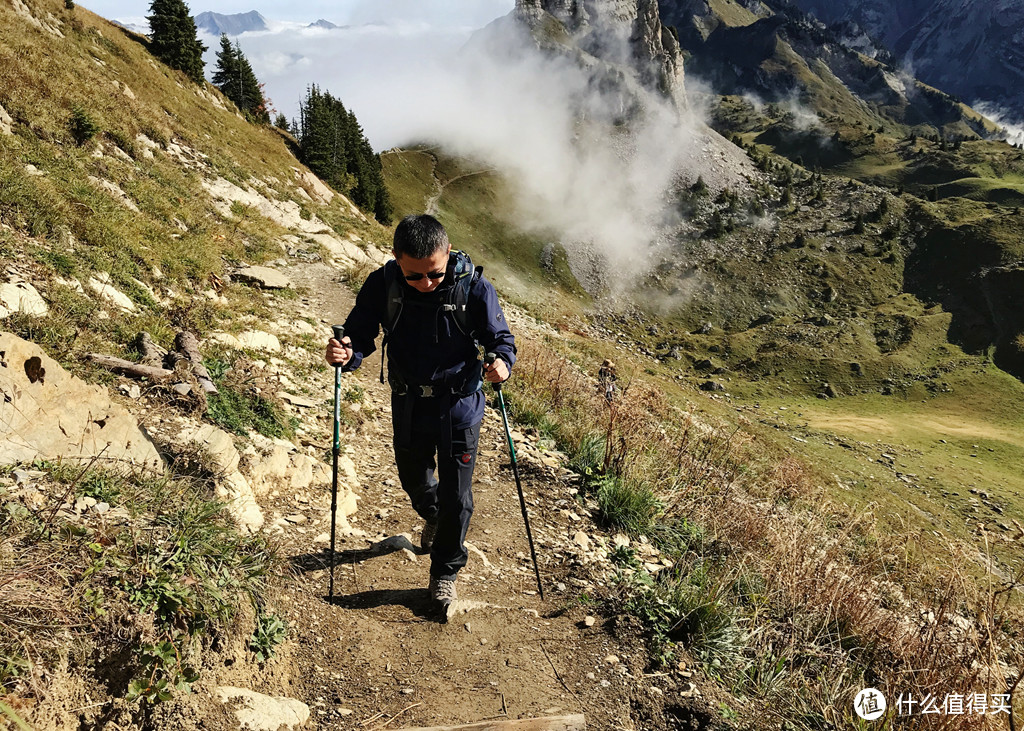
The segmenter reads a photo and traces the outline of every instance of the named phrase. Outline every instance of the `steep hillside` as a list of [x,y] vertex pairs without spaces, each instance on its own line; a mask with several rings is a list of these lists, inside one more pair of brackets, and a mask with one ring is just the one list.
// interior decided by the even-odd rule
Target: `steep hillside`
[[1024,117],[1024,97],[1021,93],[1021,61],[1024,48],[1019,31],[1024,18],[1024,4],[1016,0],[959,2],[951,0],[936,2],[905,0],[898,2],[821,2],[817,0],[794,0],[794,4],[814,14],[826,23],[851,22],[878,38],[902,65],[912,67],[917,78],[973,103],[983,101],[993,103],[1017,119]]
[[946,87],[929,86],[881,58],[870,58],[848,43],[844,35],[785,2],[760,2],[745,6],[730,0],[707,4],[685,0],[661,0],[663,17],[680,29],[682,46],[689,53],[688,72],[709,84],[717,94],[749,94],[765,102],[776,102],[809,110],[822,117],[839,116],[848,124],[884,125],[953,137],[987,136],[996,132],[996,127],[973,110],[965,109]]
[[[281,256],[283,236],[294,228],[308,238],[299,242],[332,255],[347,235],[382,238],[384,232],[343,199],[335,196],[296,163],[287,139],[273,129],[246,123],[212,87],[197,87],[161,65],[146,52],[145,40],[85,11],[42,2],[34,5],[4,5],[0,101],[12,121],[0,138],[0,172],[3,188],[2,223],[36,237],[38,250],[25,251],[56,276],[107,271],[117,286],[139,290],[138,280],[149,286],[206,290],[211,275],[222,276],[230,265]],[[244,188],[243,204],[233,205],[226,192]],[[159,305],[138,290],[136,305]],[[67,85],[66,76],[74,75],[81,83]]]

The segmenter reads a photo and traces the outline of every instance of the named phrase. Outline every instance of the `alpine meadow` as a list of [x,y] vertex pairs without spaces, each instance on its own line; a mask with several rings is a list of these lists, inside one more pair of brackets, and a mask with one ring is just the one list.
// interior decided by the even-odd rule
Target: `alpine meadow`
[[[344,88],[323,50],[384,37],[395,12],[399,39],[413,48],[424,24],[402,3],[358,4],[364,16],[278,20],[263,6],[235,15],[174,0],[152,0],[145,35],[68,0],[0,0],[0,601],[0,728],[38,731],[300,729],[414,730],[907,729],[1014,731],[1024,724],[1024,152],[1019,77],[1021,0],[866,3],[784,0],[526,0],[460,40],[458,52],[384,73],[368,58],[357,74],[380,87],[370,102]],[[439,607],[431,598],[428,542],[395,469],[392,384],[385,383],[382,343],[355,372],[334,371],[323,350],[371,274],[391,261],[396,225],[423,212],[441,221],[452,244],[493,283],[518,352],[500,401],[490,384],[475,460],[472,515],[457,598]],[[306,74],[299,98],[267,97],[282,67]],[[404,139],[377,151],[378,119],[391,116]],[[428,267],[401,286],[442,278]],[[281,53],[280,38],[307,39]]]

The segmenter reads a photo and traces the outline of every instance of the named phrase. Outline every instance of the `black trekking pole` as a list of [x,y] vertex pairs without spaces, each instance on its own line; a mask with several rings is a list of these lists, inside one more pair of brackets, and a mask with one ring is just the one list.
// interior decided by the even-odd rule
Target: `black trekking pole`
[[[503,419],[506,437],[510,452],[512,467],[516,483],[520,503],[535,573],[539,595],[543,601],[544,594],[528,517],[527,508],[519,474],[514,446],[502,392],[502,383],[491,383],[497,394]],[[494,353],[486,353],[485,362],[489,365],[493,364],[497,357]]]
[[[333,602],[336,534],[336,519],[338,484],[338,465],[340,449],[340,421],[341,381],[342,365],[338,363],[335,367],[334,396],[333,463],[332,491],[331,504],[330,559],[329,602]],[[344,335],[344,327],[340,325],[332,325],[334,339],[340,343]]]

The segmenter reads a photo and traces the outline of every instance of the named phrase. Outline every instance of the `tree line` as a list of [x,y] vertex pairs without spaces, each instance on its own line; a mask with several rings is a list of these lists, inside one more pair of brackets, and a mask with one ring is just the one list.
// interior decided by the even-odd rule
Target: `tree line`
[[[384,181],[380,157],[373,150],[353,112],[345,108],[341,100],[311,84],[301,105],[299,120],[290,126],[284,114],[277,114],[275,125],[296,136],[301,161],[323,180],[352,199],[355,204],[374,215],[381,223],[390,224],[393,210]],[[170,67],[181,71],[196,84],[205,84],[203,53],[208,49],[198,38],[196,25],[184,0],[152,0],[150,7],[150,49],[157,58]],[[238,42],[232,43],[226,34],[222,34],[212,83],[229,99],[251,123],[269,125],[271,104]]]
[[315,174],[338,190],[348,191],[354,202],[365,210],[372,211],[378,221],[390,221],[393,211],[384,181],[380,158],[372,149],[354,113],[346,109],[342,101],[312,84],[300,106],[300,117],[293,131],[299,141],[301,159]]

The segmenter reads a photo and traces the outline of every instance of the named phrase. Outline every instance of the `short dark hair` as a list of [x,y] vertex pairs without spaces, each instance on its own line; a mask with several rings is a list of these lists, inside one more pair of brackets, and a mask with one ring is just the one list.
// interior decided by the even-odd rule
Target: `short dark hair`
[[393,249],[396,255],[407,255],[416,259],[424,259],[449,246],[448,236],[442,224],[429,214],[407,215],[397,226],[394,235]]

